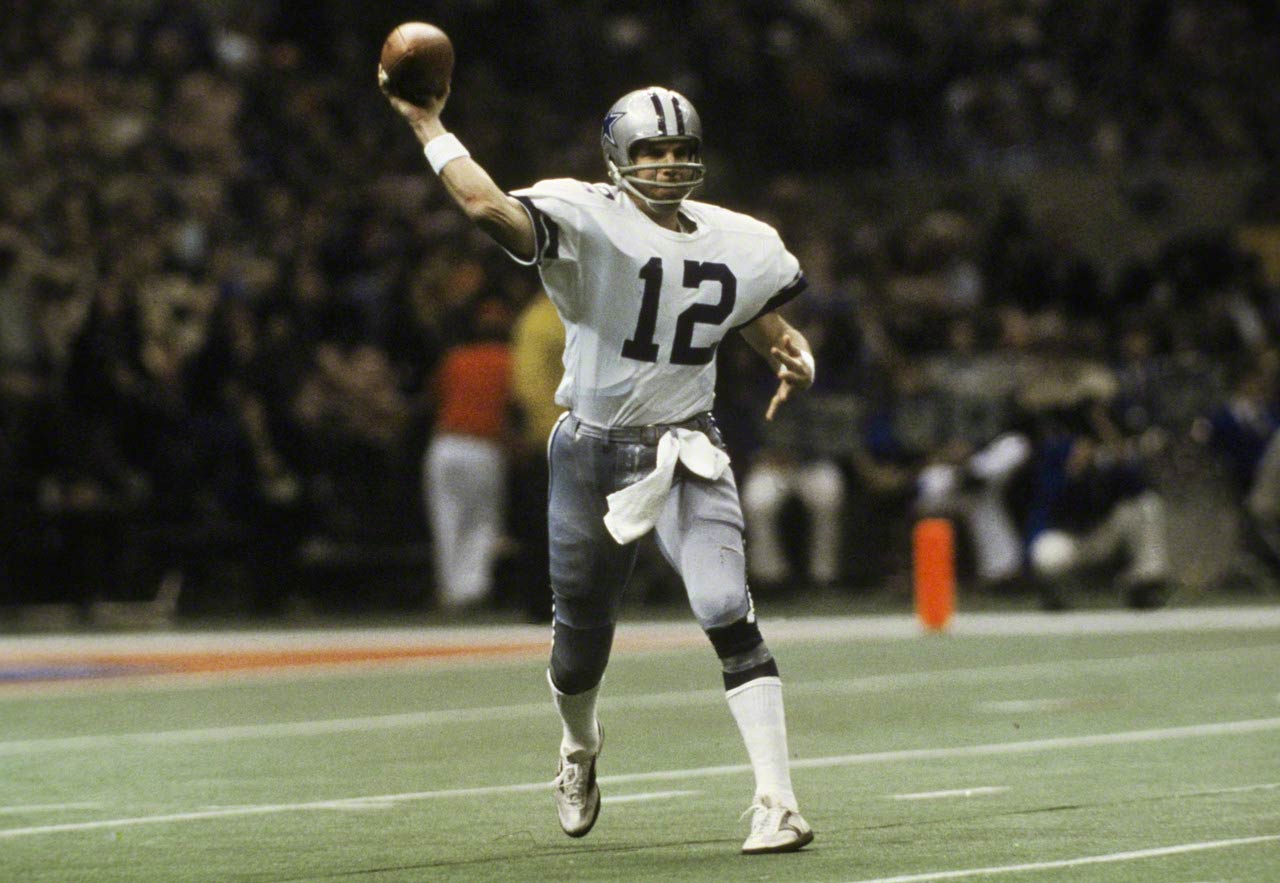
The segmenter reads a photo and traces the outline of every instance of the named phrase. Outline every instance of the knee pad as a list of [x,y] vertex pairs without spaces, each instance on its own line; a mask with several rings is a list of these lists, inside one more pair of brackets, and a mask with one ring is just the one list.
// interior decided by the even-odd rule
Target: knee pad
[[556,620],[553,626],[553,642],[550,664],[550,674],[552,683],[561,693],[571,695],[585,692],[600,683],[608,662],[614,630],[613,625],[594,628],[578,629]]
[[757,678],[778,675],[777,665],[766,645],[755,621],[745,617],[726,626],[709,628],[706,632],[722,664],[725,689],[730,690]]
[[753,650],[758,646],[763,644],[763,638],[754,619],[745,616],[727,625],[707,628],[706,633],[720,659],[725,660]]

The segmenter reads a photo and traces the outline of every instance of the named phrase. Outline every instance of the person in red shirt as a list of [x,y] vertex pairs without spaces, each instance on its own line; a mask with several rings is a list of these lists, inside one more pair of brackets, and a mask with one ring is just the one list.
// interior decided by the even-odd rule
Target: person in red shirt
[[437,419],[423,459],[424,492],[429,524],[432,533],[438,604],[445,609],[473,608],[487,603],[491,597],[494,560],[503,534],[507,488],[508,415],[511,399],[511,352],[507,341],[512,321],[511,310],[498,298],[481,299],[474,310],[472,339],[447,351],[433,380]]

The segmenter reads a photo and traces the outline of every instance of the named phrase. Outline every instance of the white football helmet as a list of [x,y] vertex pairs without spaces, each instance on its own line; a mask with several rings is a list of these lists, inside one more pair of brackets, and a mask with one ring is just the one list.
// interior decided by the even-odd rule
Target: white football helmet
[[[616,101],[603,119],[601,141],[605,163],[612,181],[650,206],[678,205],[695,189],[702,184],[705,177],[705,168],[701,160],[702,128],[699,114],[686,97],[663,87],[653,86],[631,92]],[[677,193],[670,198],[654,198],[642,194],[635,185],[639,183],[653,187],[654,181],[640,178],[634,173],[642,166],[633,162],[632,150],[638,142],[651,139],[685,139],[692,143],[691,162],[644,164],[645,169],[693,169],[693,175],[689,181],[662,186]]]

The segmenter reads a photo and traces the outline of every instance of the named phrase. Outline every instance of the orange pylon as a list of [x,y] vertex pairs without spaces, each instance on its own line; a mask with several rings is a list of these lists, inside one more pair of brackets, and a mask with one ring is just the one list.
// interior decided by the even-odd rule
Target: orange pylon
[[954,528],[949,520],[942,518],[925,518],[916,523],[913,532],[913,575],[915,608],[918,617],[926,628],[936,631],[945,629],[955,610],[955,567]]

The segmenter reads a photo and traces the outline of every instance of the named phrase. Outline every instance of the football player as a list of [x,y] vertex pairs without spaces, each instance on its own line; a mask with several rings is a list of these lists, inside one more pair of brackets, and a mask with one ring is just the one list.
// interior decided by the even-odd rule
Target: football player
[[534,265],[566,328],[563,377],[555,399],[565,410],[549,440],[550,487],[549,514],[550,576],[554,599],[553,642],[547,678],[564,727],[554,793],[561,828],[572,838],[586,835],[595,822],[601,805],[595,770],[604,737],[595,711],[624,589],[636,557],[635,539],[654,529],[662,552],[682,577],[693,612],[721,661],[728,703],[746,745],[756,780],[751,829],[741,851],[751,854],[796,851],[811,841],[814,833],[800,814],[790,778],[782,692],[777,666],[761,635],[745,581],[742,508],[721,436],[711,416],[718,344],[735,329],[768,361],[780,380],[766,419],[794,392],[811,386],[815,368],[809,343],[776,312],[805,288],[803,273],[775,230],[757,219],[688,198],[703,181],[702,126],[690,100],[667,88],[651,87],[628,93],[602,119],[601,142],[610,184],[555,178],[506,194],[439,120],[448,94],[424,107],[387,95],[423,144],[429,164],[465,215],[522,264]]

